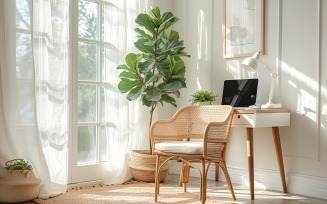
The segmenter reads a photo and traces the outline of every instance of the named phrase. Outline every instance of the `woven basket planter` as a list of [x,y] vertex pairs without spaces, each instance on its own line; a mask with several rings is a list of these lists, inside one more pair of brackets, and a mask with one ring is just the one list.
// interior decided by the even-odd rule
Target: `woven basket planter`
[[[150,155],[148,150],[135,150],[131,151],[131,161],[129,165],[130,170],[134,179],[138,181],[150,182],[154,182],[155,180],[156,157],[156,155]],[[168,161],[161,169],[159,177],[160,181],[162,181],[167,177],[169,169],[169,166]],[[165,160],[165,158],[161,158],[161,162]]]
[[34,174],[33,170],[7,170],[6,175],[2,178],[0,180],[0,202],[7,203],[17,203],[29,201],[34,199],[38,197],[40,180],[36,178],[35,174]]

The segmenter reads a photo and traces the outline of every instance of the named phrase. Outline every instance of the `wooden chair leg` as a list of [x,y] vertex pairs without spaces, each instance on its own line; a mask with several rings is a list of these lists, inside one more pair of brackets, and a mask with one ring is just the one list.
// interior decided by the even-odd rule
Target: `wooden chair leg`
[[215,181],[219,181],[219,167],[218,163],[215,163]]
[[206,174],[205,161],[203,158],[201,161],[202,168],[201,175],[201,183],[200,194],[200,198],[202,202],[202,204],[204,204],[206,201]]
[[226,182],[230,191],[232,195],[233,200],[236,200],[235,194],[233,188],[230,178],[227,168],[226,163],[224,162],[220,162],[219,164],[225,176]]
[[182,183],[183,179],[183,173],[184,163],[182,163],[180,175],[179,180],[179,186],[182,186],[183,182]]
[[159,183],[160,185],[159,174],[160,160],[160,156],[161,155],[157,154],[156,162],[156,166],[155,179],[155,202],[157,202],[157,198],[159,193]]
[[187,190],[187,185],[189,181],[190,167],[188,164],[184,163],[182,170],[182,179],[183,189],[185,193]]

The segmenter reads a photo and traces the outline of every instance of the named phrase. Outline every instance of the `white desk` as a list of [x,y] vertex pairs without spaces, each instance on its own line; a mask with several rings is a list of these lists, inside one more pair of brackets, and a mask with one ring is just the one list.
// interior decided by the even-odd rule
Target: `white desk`
[[[234,112],[232,124],[232,127],[242,127],[246,128],[247,138],[247,153],[248,159],[249,179],[251,199],[254,200],[254,176],[253,153],[253,128],[272,128],[272,130],[275,146],[276,154],[278,162],[281,179],[284,194],[287,193],[287,190],[285,177],[283,160],[282,153],[279,130],[279,126],[290,126],[290,110],[282,108],[283,109],[235,109]],[[216,180],[218,180],[217,175],[216,173]]]

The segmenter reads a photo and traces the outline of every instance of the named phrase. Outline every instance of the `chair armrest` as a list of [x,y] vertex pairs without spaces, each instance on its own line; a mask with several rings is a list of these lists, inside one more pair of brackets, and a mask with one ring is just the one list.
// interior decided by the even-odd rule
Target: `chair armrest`
[[217,159],[221,158],[222,154],[222,152],[227,144],[228,142],[229,135],[231,124],[231,120],[226,120],[228,121],[220,122],[212,122],[207,125],[204,135],[203,140],[204,145],[203,148],[204,157],[212,159]]

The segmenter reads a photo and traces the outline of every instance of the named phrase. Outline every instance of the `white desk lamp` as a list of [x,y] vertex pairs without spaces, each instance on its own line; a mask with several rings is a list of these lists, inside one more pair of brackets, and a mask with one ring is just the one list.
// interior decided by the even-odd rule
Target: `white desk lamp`
[[[261,108],[282,108],[282,104],[278,103],[279,104],[274,104],[272,101],[274,90],[274,86],[277,76],[278,76],[277,73],[270,71],[272,70],[261,62],[263,65],[264,68],[271,74],[271,78],[272,78],[269,96],[269,101],[265,104],[262,105]],[[260,52],[256,52],[252,57],[245,58],[242,62],[241,64],[242,68],[243,68],[249,72],[253,73],[257,72],[257,69],[258,61],[260,62],[258,59]]]

